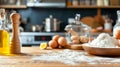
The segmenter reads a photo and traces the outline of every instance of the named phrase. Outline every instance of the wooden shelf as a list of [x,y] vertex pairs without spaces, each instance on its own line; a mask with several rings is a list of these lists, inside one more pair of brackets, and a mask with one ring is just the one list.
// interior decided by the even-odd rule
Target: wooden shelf
[[120,6],[84,6],[80,5],[82,6],[67,6],[67,8],[112,8],[110,9],[115,8],[120,8]]
[[19,5],[21,6],[13,5],[0,5],[0,8],[12,8],[16,9],[21,8],[27,8],[27,6],[25,5]]
[[116,6],[98,6],[86,5],[75,5],[77,6],[68,5],[70,6],[66,6],[66,8],[72,8],[81,9],[79,8],[84,9],[96,9],[97,11],[97,13],[95,17],[96,17],[97,21],[98,22],[102,24],[103,26],[104,21],[101,21],[105,19],[102,19],[102,9],[120,9],[120,5]]

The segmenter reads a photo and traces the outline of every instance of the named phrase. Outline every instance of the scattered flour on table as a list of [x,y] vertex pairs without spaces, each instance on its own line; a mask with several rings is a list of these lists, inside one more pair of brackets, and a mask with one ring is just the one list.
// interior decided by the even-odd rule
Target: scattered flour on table
[[90,46],[94,47],[107,48],[118,47],[117,44],[118,44],[117,40],[109,35],[110,34],[105,33],[101,33],[99,36],[90,43]]
[[95,56],[94,57],[88,56],[89,55],[85,52],[81,52],[67,49],[64,50],[56,52],[49,51],[48,53],[44,54],[42,54],[35,56],[32,57],[32,60],[36,60],[47,61],[56,61],[61,62],[66,64],[70,64],[75,65],[73,64],[87,63],[94,64],[99,63],[103,63],[104,60],[104,63],[111,63],[112,61],[112,63],[116,62],[120,62],[120,58],[110,58]]
[[[120,57],[116,58],[103,57],[97,56],[93,56],[93,57],[88,55],[86,52],[81,52],[73,50],[66,49],[61,51],[55,52],[49,51],[49,52],[45,54],[41,54],[38,56],[34,56],[33,55],[32,60],[36,60],[51,61],[56,61],[61,62],[67,64],[73,64],[88,63],[92,64],[101,63],[114,63],[119,62],[120,64]],[[105,47],[103,48],[115,47],[119,47],[115,45],[117,45],[116,39],[115,39],[108,34],[106,33],[101,33],[97,38],[90,43],[90,46],[95,47],[101,47],[99,48],[103,47],[101,48]]]

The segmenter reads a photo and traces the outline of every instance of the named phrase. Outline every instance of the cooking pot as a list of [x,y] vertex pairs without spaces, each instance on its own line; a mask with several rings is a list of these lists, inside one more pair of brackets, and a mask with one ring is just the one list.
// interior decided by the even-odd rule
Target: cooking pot
[[51,14],[48,19],[47,17],[43,22],[44,26],[44,30],[47,32],[56,32],[60,30],[60,25],[61,21],[56,18],[53,18],[53,16]]

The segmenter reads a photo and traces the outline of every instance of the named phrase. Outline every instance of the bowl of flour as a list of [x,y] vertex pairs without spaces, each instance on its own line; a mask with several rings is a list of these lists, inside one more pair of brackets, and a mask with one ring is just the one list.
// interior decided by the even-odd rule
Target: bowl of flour
[[83,44],[83,49],[90,54],[104,56],[120,56],[120,49],[118,40],[109,35],[110,34],[104,33],[102,33],[98,35],[98,37],[91,42],[89,43]]

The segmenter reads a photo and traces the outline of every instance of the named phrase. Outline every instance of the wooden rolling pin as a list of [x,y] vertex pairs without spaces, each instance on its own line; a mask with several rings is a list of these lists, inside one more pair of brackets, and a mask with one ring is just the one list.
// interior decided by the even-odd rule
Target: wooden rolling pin
[[10,53],[14,54],[18,54],[21,53],[21,48],[19,36],[19,31],[18,30],[20,22],[20,14],[18,13],[12,13],[10,16],[10,17],[12,24],[12,29],[13,33],[11,41]]

